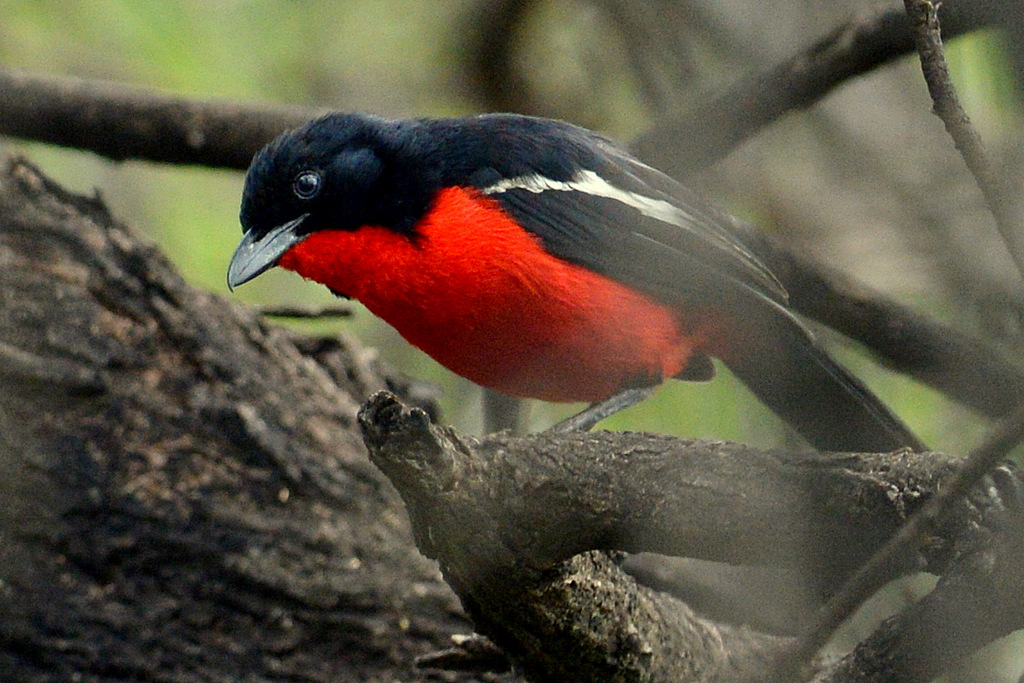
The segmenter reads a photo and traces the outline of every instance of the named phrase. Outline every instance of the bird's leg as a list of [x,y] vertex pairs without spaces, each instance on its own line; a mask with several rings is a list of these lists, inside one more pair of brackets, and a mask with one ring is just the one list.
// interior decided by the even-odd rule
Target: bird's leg
[[523,428],[523,400],[484,388],[483,393],[483,427],[485,435],[508,429],[513,433],[520,433]]
[[651,396],[655,389],[654,385],[649,387],[634,388],[622,390],[603,400],[593,404],[575,415],[561,421],[550,427],[547,431],[553,433],[565,433],[589,430],[602,420],[616,413],[639,403]]

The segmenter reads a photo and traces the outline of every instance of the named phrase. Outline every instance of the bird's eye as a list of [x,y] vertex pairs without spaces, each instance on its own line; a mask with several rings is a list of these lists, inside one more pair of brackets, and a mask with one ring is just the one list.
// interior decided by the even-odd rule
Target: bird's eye
[[297,176],[293,183],[293,192],[301,199],[310,199],[316,196],[321,189],[322,181],[320,174],[314,171],[304,171]]

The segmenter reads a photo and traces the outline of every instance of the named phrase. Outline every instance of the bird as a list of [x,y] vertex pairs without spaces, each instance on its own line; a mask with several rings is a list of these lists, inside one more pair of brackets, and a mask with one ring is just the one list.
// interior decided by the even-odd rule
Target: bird
[[637,401],[669,378],[704,382],[714,377],[716,358],[813,447],[824,451],[881,452],[902,448],[923,449],[923,444],[865,385],[828,355],[807,326],[788,306],[788,292],[758,255],[754,230],[597,132],[558,120],[500,112],[447,118],[385,118],[363,113],[333,112],[281,134],[255,155],[245,177],[240,213],[243,236],[230,261],[226,277],[231,290],[276,266],[295,272],[361,304],[442,365],[480,385],[513,397],[592,404],[593,415],[576,424],[587,428],[621,405]]

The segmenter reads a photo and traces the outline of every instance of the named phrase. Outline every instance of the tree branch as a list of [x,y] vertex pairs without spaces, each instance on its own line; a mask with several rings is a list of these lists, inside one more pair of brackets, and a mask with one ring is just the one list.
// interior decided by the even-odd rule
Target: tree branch
[[865,672],[886,671],[887,679],[910,683],[927,683],[948,670],[971,653],[1010,632],[1024,628],[1024,592],[1020,588],[1024,579],[1024,509],[1021,504],[1020,482],[1012,472],[995,470],[1004,492],[1009,495],[999,508],[989,510],[987,526],[965,546],[935,589],[918,603],[888,619],[838,664],[828,680],[865,680]]
[[1024,279],[1024,211],[1017,199],[1021,189],[996,172],[989,159],[980,136],[961,104],[946,63],[938,16],[938,6],[928,0],[904,0],[905,10],[912,23],[916,48],[920,58],[923,74],[933,101],[933,111],[940,118],[980,189],[1008,252],[1016,266],[1019,278]]
[[[477,441],[433,425],[421,411],[408,410],[387,393],[375,395],[359,414],[371,459],[387,474],[405,500],[419,548],[436,559],[480,631],[488,635],[536,680],[624,680],[636,675],[646,680],[758,680],[767,675],[766,659],[787,651],[788,640],[748,631],[742,643],[729,625],[711,622],[635,583],[615,568],[612,557],[588,551],[647,551],[738,563],[798,567],[827,593],[839,579],[881,545],[959,463],[939,454],[792,456],[762,452],[741,445],[688,441],[653,435],[605,433],[515,437],[493,435]],[[916,567],[921,556],[930,571],[943,571],[954,544],[979,519],[968,505],[945,505],[952,517],[933,537],[941,540],[918,555],[913,544],[874,579],[874,586]],[[721,639],[728,657],[706,647],[709,638]],[[621,651],[609,650],[609,642],[629,642]]]
[[1010,360],[1004,352],[984,340],[924,316],[904,305],[854,282],[840,273],[782,248],[777,244],[752,233],[753,238],[760,240],[757,251],[787,289],[794,310],[835,330],[863,345],[881,364],[942,392],[950,398],[990,418],[1003,418],[1024,402],[1024,367]]
[[235,103],[226,101],[199,101],[111,82],[39,75],[12,69],[0,69],[0,134],[91,151],[113,160],[142,159],[155,162],[231,168],[245,170],[256,152],[279,133],[325,113],[324,109]]
[[1024,440],[1024,406],[1021,406],[993,430],[984,442],[972,451],[963,464],[898,531],[879,550],[876,554],[858,568],[856,572],[820,611],[816,621],[795,647],[781,659],[773,679],[781,682],[792,680],[797,672],[832,636],[841,624],[866,600],[872,595],[886,578],[891,577],[893,566],[902,564],[901,558],[923,546],[933,533],[940,519],[953,511],[997,464],[1005,460],[1009,453]]

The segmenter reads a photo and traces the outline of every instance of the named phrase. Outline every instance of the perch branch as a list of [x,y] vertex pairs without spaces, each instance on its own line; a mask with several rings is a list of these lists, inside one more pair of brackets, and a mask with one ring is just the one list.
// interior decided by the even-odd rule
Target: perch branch
[[885,621],[872,635],[857,646],[832,672],[834,678],[858,680],[859,671],[885,671],[888,679],[908,683],[928,683],[980,647],[1024,626],[1024,591],[1019,590],[1024,576],[1024,510],[1021,505],[1019,477],[1012,470],[1000,468],[994,472],[1002,492],[1009,493],[1001,509],[992,509],[987,516],[986,525],[962,551],[934,590],[917,603]]
[[[754,680],[765,673],[764,658],[782,652],[789,641],[749,632],[752,641],[740,645],[729,627],[701,619],[680,606],[670,608],[618,572],[608,556],[590,551],[647,551],[739,563],[802,567],[809,576],[833,575],[823,592],[884,543],[906,516],[928,498],[958,463],[938,454],[791,456],[761,452],[741,445],[678,440],[654,435],[603,433],[469,439],[433,425],[421,411],[409,410],[383,392],[370,399],[359,415],[371,459],[387,474],[405,500],[419,548],[437,561],[479,629],[539,679],[614,680],[639,666],[630,647],[617,659],[606,650],[609,635],[634,628],[636,648],[650,656],[650,680],[689,680],[723,670],[726,664],[689,639],[714,634],[729,641],[733,655],[742,654],[755,666],[742,672]],[[952,553],[951,541],[977,520],[965,512],[934,535],[944,541],[927,549],[928,569],[939,572]],[[874,586],[917,566],[917,550],[891,558],[884,575],[874,574]],[[606,669],[567,669],[579,662],[605,662]],[[628,611],[623,622],[621,606],[645,604],[643,617]],[[668,668],[671,661],[684,661],[696,669],[684,671]],[[581,590],[592,603],[575,603]],[[515,595],[515,609],[506,604]],[[577,590],[565,591],[567,581]]]

